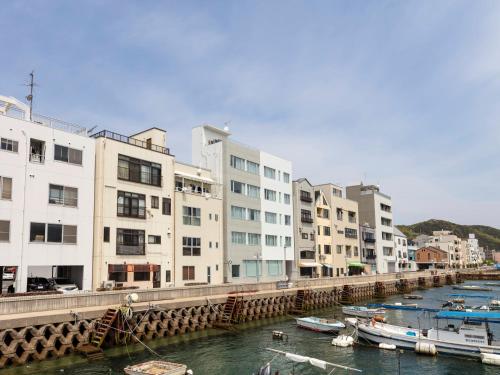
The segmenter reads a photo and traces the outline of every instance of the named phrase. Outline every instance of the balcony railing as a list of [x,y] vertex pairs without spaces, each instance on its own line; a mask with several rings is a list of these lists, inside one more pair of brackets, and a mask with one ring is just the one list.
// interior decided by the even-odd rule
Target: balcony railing
[[313,220],[312,216],[301,216],[301,222],[306,223],[313,223]]
[[314,201],[313,200],[311,196],[306,194],[300,194],[300,199],[301,201],[310,203]]
[[145,255],[145,244],[133,245],[129,245],[117,244],[116,247],[116,255]]
[[30,162],[36,163],[40,163],[43,164],[45,159],[45,155],[43,154],[36,154],[32,153],[29,158]]
[[143,141],[130,137],[116,133],[106,130],[104,130],[99,132],[92,135],[91,137],[97,138],[102,137],[124,143],[151,150],[157,152],[165,154],[170,155],[170,151],[169,148],[149,143],[150,142]]
[[375,243],[376,241],[376,239],[371,237],[367,237],[369,238],[364,238],[363,241],[367,243]]

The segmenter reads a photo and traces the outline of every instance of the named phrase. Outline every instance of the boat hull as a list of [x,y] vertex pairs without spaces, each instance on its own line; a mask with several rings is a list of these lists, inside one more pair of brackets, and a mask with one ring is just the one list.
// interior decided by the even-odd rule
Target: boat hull
[[370,318],[376,316],[384,315],[385,311],[380,309],[376,309],[360,310],[352,309],[345,307],[342,310],[343,314],[351,316],[353,316],[365,318]]
[[345,327],[341,326],[335,326],[327,325],[319,323],[307,321],[297,319],[297,323],[298,327],[305,329],[306,329],[317,332],[326,333],[337,333],[343,328]]

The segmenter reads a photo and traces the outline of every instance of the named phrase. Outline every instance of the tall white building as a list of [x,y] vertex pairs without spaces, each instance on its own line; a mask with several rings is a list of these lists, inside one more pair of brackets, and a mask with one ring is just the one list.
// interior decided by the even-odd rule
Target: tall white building
[[93,207],[95,158],[94,140],[88,137],[86,128],[38,115],[30,116],[30,110],[26,105],[13,98],[0,96],[0,265],[13,270],[16,293],[26,291],[28,277],[67,277],[81,289],[91,290],[92,274]]
[[293,234],[292,181],[292,163],[289,161],[232,140],[227,129],[222,130],[212,126],[205,125],[194,128],[192,132],[192,161],[195,166],[211,169],[215,182],[222,185],[224,204],[224,281],[229,282],[248,282],[282,280],[285,278],[285,273],[290,276],[294,265]]
[[479,245],[478,240],[475,236],[475,234],[469,234],[469,236],[467,240],[467,253],[468,263],[471,264],[478,264],[482,262],[481,254]]

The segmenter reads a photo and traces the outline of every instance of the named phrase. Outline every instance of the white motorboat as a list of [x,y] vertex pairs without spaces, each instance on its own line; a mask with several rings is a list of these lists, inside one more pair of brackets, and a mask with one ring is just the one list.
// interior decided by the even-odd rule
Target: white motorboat
[[304,318],[296,318],[297,325],[300,327],[318,332],[328,333],[332,333],[337,332],[341,329],[345,328],[345,325],[343,323],[336,320],[320,318],[316,317],[306,317]]
[[370,318],[376,316],[383,316],[385,313],[385,309],[381,308],[370,308],[363,306],[343,306],[342,308],[342,312],[346,315],[361,317],[366,318]]
[[472,357],[482,358],[482,354],[486,354],[496,356],[500,359],[500,342],[494,342],[487,322],[464,320],[458,329],[451,325],[444,328],[418,329],[410,328],[377,322],[374,320],[363,320],[355,318],[349,318],[345,320],[356,329],[358,337],[372,343],[395,345],[399,348],[408,349],[427,354],[442,353]]

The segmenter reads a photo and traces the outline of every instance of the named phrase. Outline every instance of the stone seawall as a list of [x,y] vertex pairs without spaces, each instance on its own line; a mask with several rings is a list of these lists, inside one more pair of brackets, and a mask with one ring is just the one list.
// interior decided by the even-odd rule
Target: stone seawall
[[[296,297],[299,290],[304,295],[301,305],[305,311],[347,303],[353,303],[368,299],[409,292],[414,289],[440,286],[461,281],[458,273],[444,273],[437,275],[415,273],[412,278],[407,276],[390,280],[330,286],[316,286],[279,290],[265,290],[232,294],[167,301],[156,305],[133,304],[133,314],[128,321],[118,319],[115,325],[104,338],[103,348],[137,340],[145,341],[161,337],[180,335],[213,327],[223,319],[223,313],[228,296],[238,296],[240,305],[236,323],[286,315],[296,307]],[[100,307],[94,311],[94,318],[82,318],[83,313],[75,313],[58,322],[58,314],[48,314],[56,321],[43,323],[39,316],[16,318],[15,314],[0,322],[4,328],[0,328],[0,368],[64,356],[79,350],[84,346],[88,346],[99,322],[104,310]],[[135,337],[120,331],[135,326]]]

